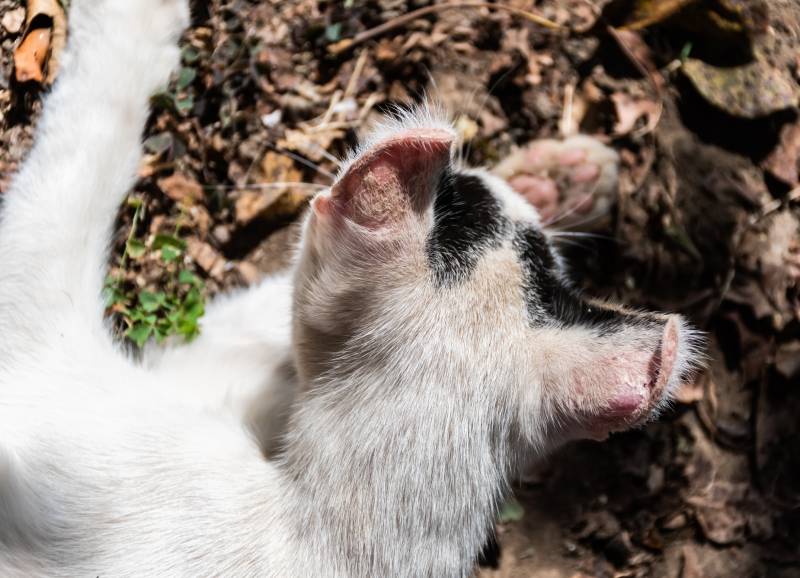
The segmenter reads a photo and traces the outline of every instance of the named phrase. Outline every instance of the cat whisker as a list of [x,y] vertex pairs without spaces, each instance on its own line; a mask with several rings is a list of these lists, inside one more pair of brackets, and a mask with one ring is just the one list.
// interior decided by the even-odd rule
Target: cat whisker
[[552,238],[585,238],[609,240],[616,241],[614,237],[607,235],[593,233],[578,231],[556,230],[551,230],[546,233]]
[[328,189],[330,185],[318,183],[303,182],[283,181],[278,182],[245,184],[241,185],[207,185],[206,188],[212,188],[226,190],[264,190],[280,188],[299,188],[317,190]]
[[561,245],[567,245],[577,247],[583,249],[587,249],[588,245],[582,242],[558,237],[560,238],[551,238],[552,241]]

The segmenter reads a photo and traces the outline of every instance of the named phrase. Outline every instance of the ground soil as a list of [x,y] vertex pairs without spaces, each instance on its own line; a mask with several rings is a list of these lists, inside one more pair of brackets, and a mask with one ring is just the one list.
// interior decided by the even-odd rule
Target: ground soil
[[[681,70],[686,55],[711,65],[733,65],[757,52],[793,91],[800,89],[800,7],[792,0],[769,2],[726,0],[692,2],[695,16],[677,16],[634,33],[615,33],[644,2],[520,1],[509,3],[544,15],[572,31],[559,33],[505,12],[470,9],[442,11],[406,23],[361,44],[339,51],[343,41],[427,4],[427,0],[286,1],[213,0],[195,3],[193,26],[184,39],[183,71],[153,105],[140,181],[131,195],[145,206],[132,232],[133,204],[121,210],[112,272],[128,290],[166,286],[177,269],[152,249],[155,235],[170,234],[186,243],[178,263],[202,277],[207,297],[285,266],[296,221],[315,186],[264,184],[292,181],[329,185],[336,163],[372,118],[394,105],[434,95],[451,109],[467,142],[463,153],[473,163],[491,165],[532,139],[562,135],[569,123],[613,146],[621,155],[621,180],[614,210],[604,222],[584,224],[600,235],[564,247],[577,281],[590,293],[634,305],[682,312],[708,333],[708,370],[681,391],[678,401],[662,419],[640,431],[616,435],[604,443],[578,442],[547,458],[517,482],[516,504],[504,510],[477,574],[482,577],[800,577],[800,216],[798,170],[800,140],[797,101],[775,105],[766,80],[754,89],[759,115],[745,115],[741,99],[724,91],[708,95]],[[28,148],[41,105],[42,90],[13,82],[12,52],[21,37],[19,0],[0,0],[0,196]],[[119,258],[130,235],[144,244],[146,251],[120,266]],[[693,23],[722,14],[736,25],[698,27]]]

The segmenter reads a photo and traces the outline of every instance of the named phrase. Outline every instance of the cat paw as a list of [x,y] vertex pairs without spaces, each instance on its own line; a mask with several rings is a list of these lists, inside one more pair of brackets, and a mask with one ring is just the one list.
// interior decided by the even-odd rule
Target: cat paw
[[84,75],[87,68],[98,74],[105,74],[105,84],[119,80],[124,76],[137,81],[138,85],[150,93],[165,85],[171,73],[179,64],[179,53],[177,42],[181,34],[189,25],[190,15],[188,0],[72,0],[69,18],[70,24],[70,43],[76,59],[84,63]]
[[570,228],[576,226],[583,228],[593,228],[607,221],[617,194],[619,156],[614,150],[592,137],[585,135],[575,135],[562,140],[550,139],[536,140],[513,152],[496,167],[493,172],[508,181],[511,186],[537,208],[544,225],[552,224],[560,228]]

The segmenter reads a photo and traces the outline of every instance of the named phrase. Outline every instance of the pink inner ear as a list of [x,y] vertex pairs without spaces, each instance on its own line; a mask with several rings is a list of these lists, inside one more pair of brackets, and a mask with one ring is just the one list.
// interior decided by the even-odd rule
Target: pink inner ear
[[670,318],[667,323],[663,335],[660,350],[655,354],[651,365],[652,387],[653,394],[660,396],[663,392],[667,385],[670,377],[672,375],[677,355],[679,343],[679,332],[678,323],[674,318]]
[[432,190],[441,171],[450,160],[450,150],[454,138],[451,132],[441,129],[413,129],[401,133],[380,143],[357,159],[332,189],[331,205],[334,210],[361,225],[370,228],[379,228],[397,220],[413,211],[421,212],[430,200]]
[[632,373],[641,375],[639,379],[642,383],[641,387],[628,388],[613,396],[609,402],[608,411],[610,415],[622,417],[637,414],[644,410],[652,410],[661,399],[667,386],[675,364],[679,342],[679,331],[676,319],[670,318],[666,324],[659,348],[653,354],[645,367],[637,368],[631,367],[622,372],[628,374]]

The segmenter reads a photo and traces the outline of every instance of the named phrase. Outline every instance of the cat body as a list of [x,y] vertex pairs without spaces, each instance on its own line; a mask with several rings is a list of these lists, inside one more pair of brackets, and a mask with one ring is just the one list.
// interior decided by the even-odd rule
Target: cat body
[[344,164],[335,186],[313,199],[293,271],[212,303],[196,342],[165,350],[148,349],[142,361],[133,360],[113,341],[104,324],[100,294],[114,214],[134,178],[150,93],[164,83],[179,57],[175,43],[189,16],[184,0],[72,0],[70,40],[60,76],[45,106],[34,148],[13,183],[0,213],[0,512],[0,576],[468,576],[518,465],[573,438],[596,437],[638,425],[655,416],[695,361],[696,337],[679,317],[631,311],[583,299],[568,285],[559,256],[540,228],[536,212],[496,176],[460,167],[452,159],[454,130],[429,108],[412,111],[381,125]]

